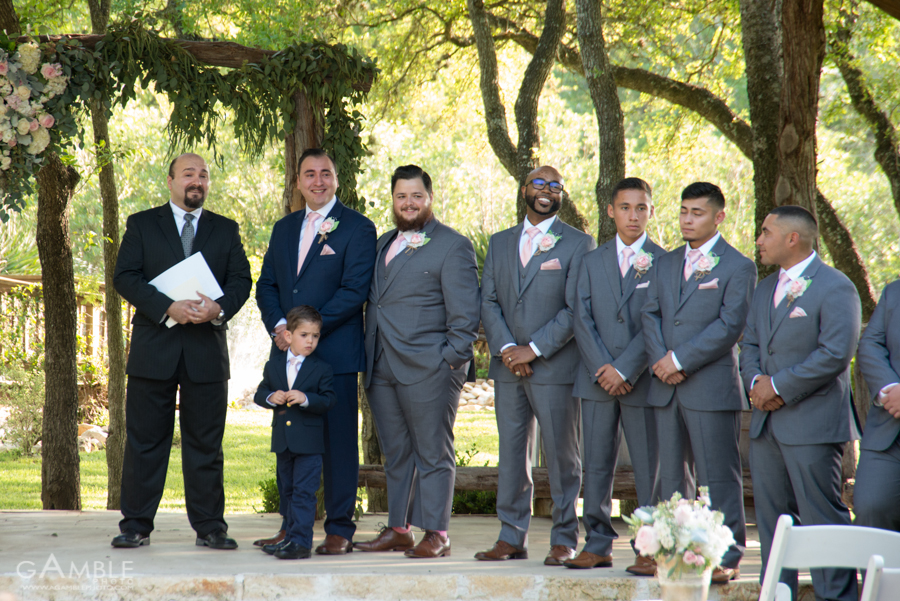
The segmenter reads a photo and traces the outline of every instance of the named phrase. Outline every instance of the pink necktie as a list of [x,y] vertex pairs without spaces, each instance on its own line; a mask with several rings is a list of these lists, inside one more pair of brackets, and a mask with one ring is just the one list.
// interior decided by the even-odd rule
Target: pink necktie
[[288,390],[292,389],[301,363],[300,357],[296,357],[289,358],[288,379]]
[[779,280],[774,293],[774,307],[778,308],[778,306],[785,296],[787,291],[788,285],[791,279],[786,272],[782,272],[779,277]]
[[689,278],[694,271],[694,265],[699,259],[702,255],[702,252],[698,249],[693,249],[688,252],[688,261],[685,262],[684,273],[684,278],[686,282]]
[[622,257],[620,263],[620,271],[623,278],[625,276],[630,267],[630,262],[629,260],[634,253],[633,249],[627,247],[622,250]]
[[322,216],[313,210],[307,216],[307,222],[300,248],[298,259],[297,274],[298,276],[311,247],[316,234],[316,221]]
[[530,239],[523,243],[520,252],[520,258],[522,266],[525,267],[534,253],[533,246],[533,239],[540,233],[540,229],[536,227],[531,227],[526,230],[526,232]]
[[387,266],[395,256],[399,253],[402,242],[404,240],[404,236],[399,231],[397,236],[389,248],[387,253],[385,256],[385,266]]

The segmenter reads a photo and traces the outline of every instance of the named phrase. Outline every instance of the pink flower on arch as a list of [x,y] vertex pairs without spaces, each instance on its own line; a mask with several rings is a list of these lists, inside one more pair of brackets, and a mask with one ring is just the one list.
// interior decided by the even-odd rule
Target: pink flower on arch
[[63,73],[61,64],[58,63],[54,64],[45,63],[41,69],[41,73],[46,79],[50,79],[56,77],[60,77]]
[[47,113],[40,115],[39,120],[39,124],[45,128],[49,129],[52,128],[55,123],[55,119],[52,114]]
[[36,131],[40,126],[38,120],[31,120],[29,124],[29,130],[32,132]]
[[8,63],[6,60],[2,60],[1,62],[0,60],[0,75],[4,76],[8,74]]

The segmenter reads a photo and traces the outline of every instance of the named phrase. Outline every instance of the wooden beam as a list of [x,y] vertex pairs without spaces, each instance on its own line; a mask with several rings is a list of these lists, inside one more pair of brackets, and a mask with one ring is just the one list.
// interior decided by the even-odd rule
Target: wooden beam
[[900,20],[900,0],[867,0],[873,5],[879,8],[892,17],[896,19]]
[[[233,42],[215,41],[199,41],[177,40],[162,38],[162,40],[176,43],[194,57],[198,62],[212,66],[230,68],[240,68],[245,63],[259,63],[264,58],[273,56],[277,51],[266,50],[244,46]],[[92,49],[106,36],[100,35],[66,34],[64,35],[42,35],[37,38],[42,42],[54,42],[65,39],[79,40],[86,48]],[[374,79],[374,71],[365,80],[354,82],[353,86],[355,90],[369,92]],[[29,37],[19,37],[18,42],[28,41]]]

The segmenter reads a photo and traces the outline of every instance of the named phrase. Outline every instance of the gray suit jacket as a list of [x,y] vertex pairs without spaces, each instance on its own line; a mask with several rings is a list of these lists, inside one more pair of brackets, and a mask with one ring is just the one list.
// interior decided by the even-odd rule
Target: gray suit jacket
[[385,269],[384,262],[387,249],[398,233],[396,228],[382,235],[377,242],[377,260],[367,302],[365,344],[367,363],[365,386],[369,387],[376,358],[376,337],[381,341],[381,360],[387,360],[400,384],[409,385],[422,381],[446,366],[460,368],[473,358],[473,344],[477,337],[479,322],[479,292],[476,257],[471,242],[456,231],[432,219],[423,227],[429,242],[420,247],[399,253]]
[[[594,248],[595,243],[592,237],[566,224],[557,218],[549,229],[561,238],[550,251],[533,256],[524,271],[524,278],[520,274],[519,244],[523,223],[492,235],[485,260],[482,281],[481,318],[492,355],[488,377],[505,382],[514,382],[520,379],[503,366],[500,357],[502,347],[510,343],[524,345],[534,342],[542,354],[531,365],[534,372],[530,379],[537,384],[572,384],[579,359],[576,345],[573,339],[573,308],[575,303],[578,268],[585,253]],[[559,269],[541,268],[543,264],[555,265],[558,261]]]
[[857,291],[848,278],[816,257],[802,274],[812,282],[802,295],[791,303],[785,298],[776,310],[773,306],[774,291],[778,280],[777,272],[765,278],[756,289],[741,347],[741,374],[748,390],[757,375],[770,375],[785,405],[772,413],[753,409],[750,431],[752,439],[759,436],[767,419],[773,435],[783,444],[803,445],[845,442],[859,438],[855,412],[851,401],[850,366],[859,337],[861,310]]
[[[683,275],[685,246],[679,247],[660,258],[650,276],[646,302],[642,309],[643,328],[648,364],[652,365],[664,357],[669,350],[673,350],[688,378],[677,386],[681,403],[689,409],[705,411],[739,411],[748,407],[739,375],[737,343],[743,331],[757,276],[756,264],[732,247],[721,237],[712,250],[721,260],[706,276],[698,280],[692,276],[685,282]],[[664,407],[672,400],[676,388],[652,376],[648,401],[651,406]]]
[[[862,336],[857,353],[857,361],[874,400],[878,395],[881,389],[889,384],[900,383],[900,321],[900,311],[894,311],[900,304],[900,281],[896,281],[885,287],[880,300]],[[873,405],[868,414],[860,448],[874,451],[885,451],[895,442],[900,431],[900,420],[896,419],[883,408]]]
[[[598,401],[614,400],[597,382],[596,370],[606,364],[612,364],[633,387],[632,392],[617,398],[625,405],[646,407],[650,381],[647,364],[640,311],[646,300],[651,272],[639,276],[632,266],[624,277],[620,276],[616,239],[614,238],[599,248],[586,254],[581,265],[577,282],[577,300],[575,306],[574,334],[580,353],[581,361],[576,375],[573,396]],[[654,264],[667,252],[647,238],[641,250],[652,254]]]

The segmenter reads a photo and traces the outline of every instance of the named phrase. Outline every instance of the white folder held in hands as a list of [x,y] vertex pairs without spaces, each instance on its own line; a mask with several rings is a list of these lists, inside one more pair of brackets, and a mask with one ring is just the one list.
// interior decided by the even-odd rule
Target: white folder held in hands
[[[197,252],[164,272],[149,282],[151,284],[174,301],[187,300],[200,300],[197,291],[214,300],[221,298],[224,294],[215,277],[211,271],[201,252]],[[172,327],[178,323],[170,317],[166,322],[167,327]]]

